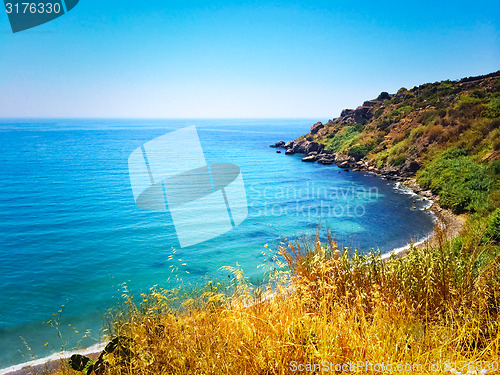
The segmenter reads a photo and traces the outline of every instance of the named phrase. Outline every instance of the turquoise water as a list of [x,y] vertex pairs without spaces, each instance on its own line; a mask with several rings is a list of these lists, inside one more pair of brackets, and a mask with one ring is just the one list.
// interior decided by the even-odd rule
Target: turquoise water
[[[165,121],[111,120],[67,120],[37,121],[1,120],[0,129],[0,368],[48,355],[53,351],[93,345],[99,340],[104,313],[120,299],[122,282],[135,294],[146,291],[154,284],[175,288],[180,277],[184,283],[195,283],[211,278],[228,277],[219,267],[239,263],[253,282],[262,278],[262,270],[256,266],[270,262],[269,254],[263,255],[266,243],[273,251],[281,240],[314,231],[318,224],[332,229],[341,243],[365,250],[379,247],[383,252],[406,245],[410,239],[420,239],[432,230],[433,219],[425,210],[413,210],[412,205],[422,209],[426,203],[396,189],[393,183],[363,173],[345,172],[335,167],[301,162],[300,156],[286,156],[267,146],[279,140],[291,140],[307,132],[314,120],[172,120]],[[131,152],[146,142],[171,131],[196,124],[207,162],[231,162],[241,168],[248,198],[249,216],[240,226],[222,236],[188,248],[180,248],[171,217],[167,213],[143,211],[135,205],[130,185],[127,160]],[[51,325],[45,323],[61,310],[61,340]],[[179,147],[179,159],[190,150]]]

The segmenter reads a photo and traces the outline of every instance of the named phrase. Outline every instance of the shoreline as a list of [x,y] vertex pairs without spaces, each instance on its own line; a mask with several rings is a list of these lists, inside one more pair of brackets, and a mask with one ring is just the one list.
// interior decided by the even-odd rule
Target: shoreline
[[[392,256],[401,257],[405,256],[411,247],[420,248],[432,243],[436,238],[435,226],[439,224],[450,238],[456,237],[462,231],[465,219],[463,215],[459,216],[454,214],[450,211],[439,206],[438,201],[438,197],[433,195],[430,191],[425,191],[421,188],[413,177],[407,177],[397,176],[397,179],[391,178],[389,179],[377,170],[358,169],[353,172],[362,172],[374,175],[375,177],[389,180],[396,181],[396,189],[400,190],[408,194],[413,194],[419,197],[427,200],[432,204],[424,209],[429,210],[433,217],[435,224],[434,229],[424,238],[420,240],[392,250],[381,255],[382,260],[388,259]],[[74,354],[79,354],[93,357],[97,357],[106,344],[100,343],[84,349],[55,353],[47,357],[16,365],[4,369],[0,369],[0,375],[32,375],[44,370],[48,370],[52,373],[61,368],[62,362],[68,359]]]
[[56,370],[61,368],[61,362],[70,358],[74,354],[79,354],[92,357],[96,355],[96,358],[106,345],[106,343],[99,343],[84,349],[59,352],[51,354],[50,356],[15,365],[9,367],[4,369],[0,369],[0,375],[29,375],[36,374],[40,371],[49,370],[51,373]]
[[[421,188],[414,178],[409,178],[399,177],[403,179],[396,183],[396,187],[410,194],[414,194],[419,197],[428,200],[431,204],[424,209],[430,211],[434,220],[434,226],[431,232],[424,238],[415,242],[411,242],[403,247],[397,248],[380,256],[383,260],[388,259],[393,255],[397,257],[401,257],[405,256],[411,247],[421,248],[433,243],[437,236],[436,229],[436,225],[439,225],[446,237],[451,238],[457,237],[462,231],[465,223],[465,215],[457,215],[447,209],[442,208],[438,202],[440,198],[434,195],[429,191],[426,191]],[[378,178],[382,175],[375,173]]]
[[366,158],[358,159],[343,153],[335,153],[325,149],[325,145],[314,142],[312,136],[324,127],[322,123],[317,123],[311,127],[311,132],[292,141],[279,141],[268,146],[273,149],[285,149],[285,155],[302,155],[302,162],[316,163],[323,165],[334,165],[347,172],[360,172],[397,183],[395,188],[410,194],[414,194],[420,198],[426,199],[432,203],[427,209],[431,212],[435,222],[433,230],[424,238],[418,241],[409,243],[402,247],[394,249],[382,255],[382,259],[388,259],[391,255],[402,256],[413,246],[420,247],[435,240],[436,236],[435,226],[440,225],[446,237],[453,238],[460,234],[464,226],[466,215],[457,215],[439,205],[439,198],[430,191],[422,189],[416,180],[415,175],[420,167],[420,163],[412,163],[407,166],[393,167],[389,166],[378,168],[371,164]]

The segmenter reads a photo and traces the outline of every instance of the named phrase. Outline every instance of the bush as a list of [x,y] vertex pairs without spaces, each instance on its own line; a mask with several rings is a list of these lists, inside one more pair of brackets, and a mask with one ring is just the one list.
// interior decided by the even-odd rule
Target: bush
[[448,149],[442,153],[441,158],[445,160],[448,160],[457,158],[461,156],[467,156],[467,150],[466,150],[462,148],[452,148]]
[[473,212],[481,211],[488,208],[490,195],[494,187],[495,180],[493,174],[492,168],[476,163],[472,158],[463,155],[466,150],[458,149],[452,149],[446,151],[437,159],[429,164],[429,166],[422,170],[417,174],[417,178],[420,184],[426,189],[430,189],[434,193],[440,195],[440,203],[442,207],[452,209],[454,213]]
[[457,107],[459,116],[467,119],[471,119],[480,117],[485,107],[480,99],[472,97],[467,95],[462,95],[459,100]]
[[496,118],[500,117],[500,96],[495,98],[494,98],[489,102],[487,107],[482,113],[483,116],[490,118]]
[[495,241],[500,242],[500,208],[497,208],[490,216],[488,220],[488,224],[486,232],[486,235],[491,239]]
[[396,157],[390,162],[393,166],[399,166],[403,164],[406,160],[406,155],[403,154]]
[[493,160],[492,166],[493,172],[496,174],[500,174],[500,160],[495,160],[494,162]]
[[327,149],[328,149],[334,152],[340,152],[348,148],[360,133],[356,130],[355,126],[348,126],[339,132],[332,138],[330,140],[327,144]]
[[365,157],[369,153],[370,149],[367,145],[356,145],[352,147],[351,147],[348,153],[348,155],[353,157],[357,160],[359,160]]
[[438,116],[438,112],[434,110],[430,110],[425,112],[421,115],[420,122],[421,123],[425,125],[432,123],[436,118]]

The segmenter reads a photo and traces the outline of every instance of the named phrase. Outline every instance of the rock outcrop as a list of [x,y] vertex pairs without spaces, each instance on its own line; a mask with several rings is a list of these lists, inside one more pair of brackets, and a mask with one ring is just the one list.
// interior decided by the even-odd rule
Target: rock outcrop
[[322,123],[323,122],[318,122],[312,126],[310,132],[311,135],[315,135],[316,134],[322,129],[325,127]]
[[284,148],[285,146],[285,142],[283,141],[278,141],[280,142],[277,142],[273,145],[268,146],[271,148]]

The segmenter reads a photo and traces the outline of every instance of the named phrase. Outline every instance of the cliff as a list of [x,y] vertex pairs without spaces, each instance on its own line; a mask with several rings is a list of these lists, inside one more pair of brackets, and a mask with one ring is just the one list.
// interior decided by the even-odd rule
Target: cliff
[[317,162],[323,164],[335,164],[343,169],[366,170],[379,174],[389,179],[404,180],[415,176],[422,187],[439,196],[443,207],[451,208],[455,213],[483,211],[486,215],[500,206],[499,175],[500,169],[500,70],[487,75],[425,84],[410,89],[402,88],[395,94],[383,92],[375,99],[366,101],[355,109],[344,109],[340,116],[324,124],[320,122],[313,125],[308,134],[286,143],[282,141],[271,147],[286,148],[286,154],[304,154],[303,162]]
[[319,122],[313,125],[309,133],[291,142],[276,144],[287,149],[287,154],[304,154],[315,157],[304,161],[316,161],[326,164],[335,163],[344,167],[373,169],[385,174],[397,176],[413,176],[437,153],[451,147],[467,150],[468,154],[476,156],[481,163],[500,159],[500,71],[483,76],[466,78],[458,81],[445,81],[424,84],[410,89],[402,88],[395,94],[383,92],[375,99],[366,101],[356,109],[344,109],[339,117],[329,121],[325,124]]

